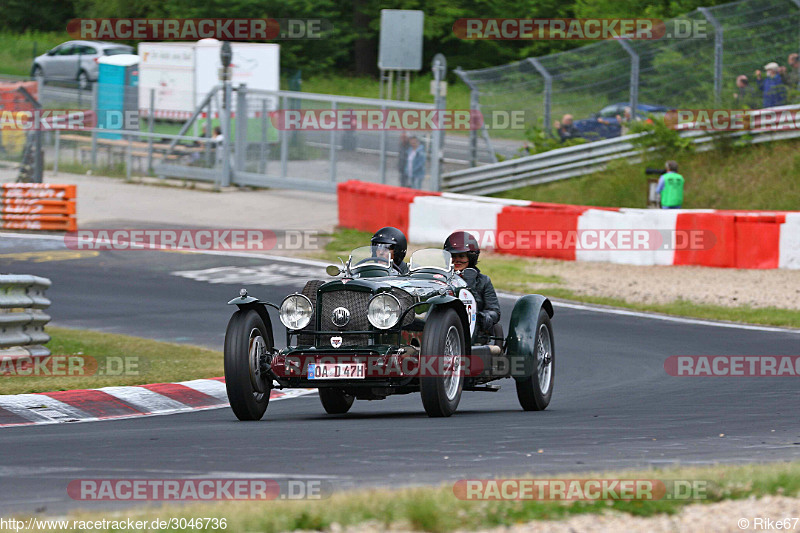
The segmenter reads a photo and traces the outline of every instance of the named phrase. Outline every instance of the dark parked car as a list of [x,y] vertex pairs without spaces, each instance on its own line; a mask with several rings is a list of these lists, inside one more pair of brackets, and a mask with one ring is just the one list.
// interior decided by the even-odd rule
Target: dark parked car
[[[624,102],[609,105],[603,108],[589,118],[574,121],[574,126],[578,132],[577,136],[590,140],[595,140],[611,138],[620,136],[621,132],[621,128],[617,116],[623,116],[625,108],[631,104]],[[640,103],[637,105],[638,115],[645,116],[663,117],[671,108],[663,106]],[[604,122],[598,120],[602,118]]]
[[[554,341],[551,323],[553,308],[549,300],[539,295],[522,296],[513,307],[508,337],[497,326],[491,336],[476,330],[477,304],[466,283],[477,271],[466,268],[462,274],[455,273],[449,252],[439,249],[422,249],[411,255],[408,274],[402,276],[376,248],[370,246],[354,249],[344,267],[328,266],[328,274],[338,278],[332,281],[310,280],[301,293],[288,295],[280,306],[250,297],[245,289],[229,303],[238,306],[227,327],[224,349],[225,380],[231,408],[240,420],[260,420],[266,410],[272,388],[318,388],[323,409],[330,414],[345,414],[356,400],[379,400],[394,394],[420,393],[425,412],[432,417],[449,416],[455,412],[463,391],[497,391],[490,382],[503,378],[514,378],[519,403],[525,411],[543,410],[548,406],[554,387]],[[286,331],[286,349],[275,349],[268,307],[276,308]]]
[[76,80],[80,89],[87,89],[90,83],[97,80],[99,70],[97,61],[104,56],[135,53],[133,47],[115,43],[76,40],[66,42],[35,58],[31,68],[31,76],[59,80]]

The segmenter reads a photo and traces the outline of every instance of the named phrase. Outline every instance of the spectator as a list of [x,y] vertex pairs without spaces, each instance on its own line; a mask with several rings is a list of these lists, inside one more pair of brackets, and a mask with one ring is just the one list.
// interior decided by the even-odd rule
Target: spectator
[[409,182],[407,170],[408,162],[409,139],[406,132],[401,132],[398,154],[398,168],[400,175],[400,186],[405,187],[409,187]]
[[573,116],[569,114],[564,114],[560,123],[559,121],[554,121],[554,126],[557,130],[557,132],[562,142],[577,137],[579,132],[578,132],[573,123]]
[[761,70],[756,70],[755,73],[759,90],[761,90],[763,97],[763,108],[769,108],[784,105],[786,100],[786,89],[783,85],[783,81],[779,73],[779,65],[775,62],[769,62],[764,68],[767,72],[767,78],[762,81],[761,74]]
[[[625,106],[623,116],[617,115],[617,121],[620,126],[620,135],[627,135],[630,131],[630,124],[634,121],[631,110],[631,107]],[[641,118],[637,116],[635,120],[637,121],[641,121]]]
[[736,79],[737,92],[733,94],[735,105],[744,108],[757,108],[757,101],[754,88],[749,85],[749,81],[746,75],[739,75]]
[[409,146],[407,158],[407,174],[412,188],[421,189],[425,174],[426,155],[424,147],[420,144],[419,139],[415,136],[409,137]]
[[224,151],[223,147],[224,137],[221,128],[217,125],[213,130],[214,137],[213,138],[213,145],[215,150],[216,158],[216,164],[219,168],[223,166],[224,158]]
[[665,167],[666,172],[660,176],[656,192],[660,193],[661,209],[679,209],[682,207],[684,190],[684,179],[681,175],[677,173],[678,167],[677,162],[671,160],[666,162]]
[[800,83],[800,61],[798,53],[793,53],[788,56],[787,60],[788,66],[785,78],[786,83],[789,88],[793,90],[797,90]]

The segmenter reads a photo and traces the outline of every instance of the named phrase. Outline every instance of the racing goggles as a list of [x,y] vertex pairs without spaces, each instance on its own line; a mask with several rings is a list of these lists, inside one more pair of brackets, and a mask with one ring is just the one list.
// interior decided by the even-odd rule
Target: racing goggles
[[392,258],[393,254],[394,244],[381,243],[377,243],[373,245],[373,252],[377,257]]

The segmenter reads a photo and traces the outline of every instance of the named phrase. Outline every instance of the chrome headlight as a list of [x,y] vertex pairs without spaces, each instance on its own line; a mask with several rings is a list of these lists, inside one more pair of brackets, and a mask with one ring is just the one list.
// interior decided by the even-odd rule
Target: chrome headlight
[[379,329],[388,329],[394,326],[399,320],[401,313],[401,306],[399,300],[394,296],[388,293],[380,293],[371,299],[368,306],[368,321],[375,327]]
[[301,329],[308,325],[311,319],[313,308],[311,301],[305,296],[301,294],[292,294],[284,299],[281,305],[279,315],[281,321],[288,329],[295,330]]

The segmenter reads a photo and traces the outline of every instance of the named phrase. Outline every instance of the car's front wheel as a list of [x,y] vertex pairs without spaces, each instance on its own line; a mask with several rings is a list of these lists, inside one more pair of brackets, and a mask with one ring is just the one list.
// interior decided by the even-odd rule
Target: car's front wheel
[[37,78],[44,77],[43,69],[38,65],[34,65],[34,66],[31,72],[31,77],[35,79]]
[[516,387],[518,399],[523,409],[527,411],[540,411],[546,409],[552,397],[554,381],[555,359],[554,339],[550,319],[546,311],[541,308],[537,321],[534,359],[532,372],[529,377],[516,380]]
[[436,376],[420,377],[420,390],[424,408],[429,417],[448,417],[455,412],[460,401],[464,380],[462,359],[465,349],[465,341],[463,325],[456,311],[451,308],[437,308],[431,312],[425,324],[421,349],[422,363],[419,368],[432,369]]
[[224,347],[224,369],[227,394],[231,408],[239,420],[248,421],[261,419],[268,406],[272,384],[272,380],[262,375],[260,362],[263,356],[272,350],[272,340],[260,315],[253,309],[237,311],[231,318],[227,328]]
[[324,409],[329,414],[343,414],[348,412],[354,401],[354,396],[347,394],[344,390],[329,388],[319,388],[319,396]]

